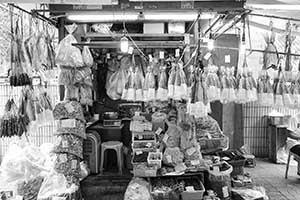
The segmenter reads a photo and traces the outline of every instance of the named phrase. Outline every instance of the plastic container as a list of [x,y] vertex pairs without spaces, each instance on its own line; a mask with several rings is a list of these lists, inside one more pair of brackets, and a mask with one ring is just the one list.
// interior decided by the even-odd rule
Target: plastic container
[[153,166],[158,166],[156,167],[161,168],[162,162],[162,158],[163,156],[161,152],[149,152],[147,160],[148,164],[148,165]]
[[157,168],[155,167],[147,167],[147,163],[143,164],[145,163],[141,163],[137,164],[133,164],[133,173],[135,177],[156,177],[157,175]]
[[100,154],[99,156],[101,141],[99,134],[95,131],[91,131],[87,133],[87,139],[83,141],[83,157],[84,159],[87,163],[90,170],[92,174],[98,174],[99,172],[99,164]]
[[199,181],[200,183],[201,188],[200,190],[190,191],[185,191],[181,193],[182,200],[201,200],[203,197],[203,195],[205,191],[205,189],[201,181]]
[[204,155],[205,154],[213,152],[220,150],[224,150],[228,149],[229,145],[229,141],[228,137],[224,136],[225,137],[218,138],[214,138],[210,139],[202,138],[198,139],[198,141],[201,147],[201,151]]

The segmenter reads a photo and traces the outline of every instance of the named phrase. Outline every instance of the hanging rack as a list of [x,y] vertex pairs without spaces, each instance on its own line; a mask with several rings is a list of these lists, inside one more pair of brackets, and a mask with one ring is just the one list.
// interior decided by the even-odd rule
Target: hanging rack
[[50,23],[50,24],[55,26],[57,25],[56,21],[53,20],[46,17],[42,15],[37,12],[30,12],[14,4],[10,3],[8,5],[13,7],[23,12],[33,16],[45,22]]
[[300,19],[294,18],[283,17],[279,16],[271,15],[261,14],[255,13],[251,13],[248,15],[255,16],[263,17],[272,18],[286,20],[294,21],[299,22],[300,22]]

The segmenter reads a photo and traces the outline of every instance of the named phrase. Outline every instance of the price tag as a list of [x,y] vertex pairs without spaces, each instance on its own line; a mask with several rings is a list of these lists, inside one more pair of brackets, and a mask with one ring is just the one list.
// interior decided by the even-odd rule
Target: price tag
[[130,54],[134,54],[133,53],[134,48],[130,46],[128,50],[129,55]]
[[198,160],[192,160],[191,163],[191,165],[195,166],[200,165],[200,161]]
[[41,79],[39,78],[33,78],[32,80],[32,84],[35,85],[40,85],[41,83]]
[[66,108],[68,113],[71,113],[75,111],[74,108],[71,103],[67,103],[66,105],[65,103],[65,108]]
[[74,119],[67,119],[59,121],[61,122],[61,127],[66,128],[75,128],[76,126],[76,120]]
[[23,196],[17,195],[15,197],[16,200],[23,200]]
[[190,156],[197,150],[193,147],[192,147],[188,149],[187,152],[188,155]]
[[225,55],[225,63],[230,63],[231,57],[230,59],[230,55]]
[[111,58],[110,53],[107,53],[106,56],[107,59],[110,59]]
[[169,137],[168,134],[165,134],[162,141],[163,141],[166,145]]
[[159,53],[159,57],[160,59],[164,59],[164,51],[160,51]]
[[175,52],[175,57],[179,57],[180,55],[180,49],[176,49]]
[[160,135],[162,131],[163,131],[161,127],[159,127],[156,131],[155,133],[158,135]]
[[78,168],[77,167],[77,160],[72,160],[71,164],[71,168],[74,169]]
[[143,139],[143,136],[142,135],[138,135],[138,139],[141,140]]
[[209,52],[205,54],[204,59],[207,60],[210,58],[212,54]]
[[167,155],[166,158],[168,163],[172,163],[172,159],[171,155]]
[[63,142],[62,140],[62,147],[64,148],[68,148],[69,146],[68,141],[64,140]]
[[136,155],[139,155],[143,153],[142,151],[138,151],[137,150]]
[[60,161],[63,162],[63,163],[69,161],[67,159],[67,155],[65,154],[60,154],[59,157]]
[[185,191],[190,192],[194,192],[195,191],[194,186],[188,186],[184,188],[187,190]]
[[190,44],[190,35],[189,34],[185,34],[184,37],[185,44]]
[[225,198],[229,197],[228,186],[224,186],[223,188],[222,186],[223,197]]

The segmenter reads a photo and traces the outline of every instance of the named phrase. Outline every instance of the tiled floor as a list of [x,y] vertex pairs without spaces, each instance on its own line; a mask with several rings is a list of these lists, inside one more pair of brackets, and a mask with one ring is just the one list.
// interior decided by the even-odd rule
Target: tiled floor
[[267,191],[268,197],[269,195],[270,200],[300,200],[300,176],[297,175],[297,166],[290,166],[288,179],[284,179],[286,165],[274,164],[266,160],[257,160],[257,166],[254,168],[246,168],[246,172],[250,173],[256,185],[263,186]]

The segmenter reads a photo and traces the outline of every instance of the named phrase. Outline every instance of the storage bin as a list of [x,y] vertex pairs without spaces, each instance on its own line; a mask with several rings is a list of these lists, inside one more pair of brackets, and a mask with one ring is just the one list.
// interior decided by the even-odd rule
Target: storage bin
[[98,174],[99,172],[99,164],[100,154],[99,156],[100,151],[101,139],[99,135],[96,131],[90,131],[87,133],[87,137],[83,142],[83,159],[86,161],[91,172],[91,174]]
[[181,195],[182,199],[183,200],[201,200],[203,197],[203,195],[205,191],[205,189],[201,181],[200,180],[201,190],[196,190],[192,192],[188,191],[181,192],[183,193]]
[[156,167],[161,168],[162,158],[162,153],[160,152],[149,152],[147,160],[148,164],[148,165],[153,166],[158,166]]

